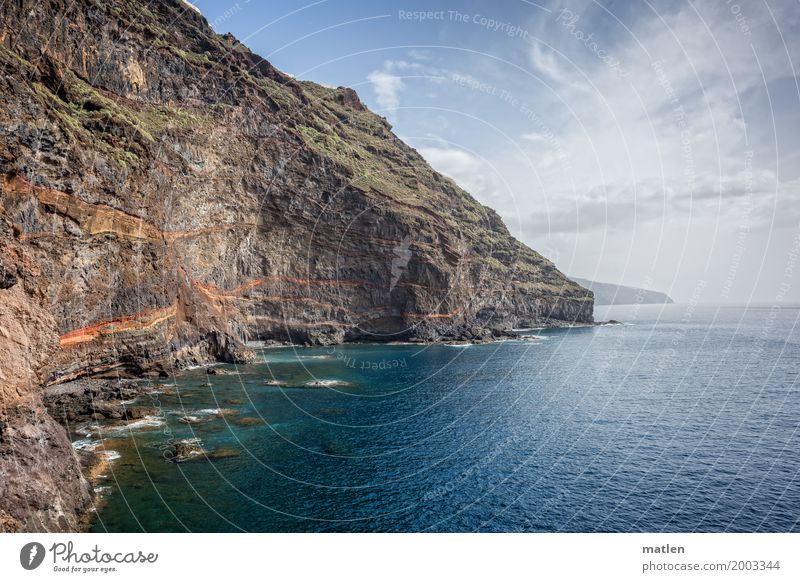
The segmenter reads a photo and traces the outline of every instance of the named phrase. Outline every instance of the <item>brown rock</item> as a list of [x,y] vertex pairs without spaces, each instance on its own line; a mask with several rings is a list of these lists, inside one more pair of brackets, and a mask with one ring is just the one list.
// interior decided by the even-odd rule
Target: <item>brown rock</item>
[[43,404],[42,371],[58,345],[54,319],[42,306],[44,282],[35,263],[14,238],[11,225],[0,206],[0,255],[6,265],[13,265],[16,271],[25,275],[21,283],[0,289],[0,421],[0,527],[4,531],[67,531],[76,529],[90,501],[87,483],[81,474],[77,458],[64,430],[46,411]]

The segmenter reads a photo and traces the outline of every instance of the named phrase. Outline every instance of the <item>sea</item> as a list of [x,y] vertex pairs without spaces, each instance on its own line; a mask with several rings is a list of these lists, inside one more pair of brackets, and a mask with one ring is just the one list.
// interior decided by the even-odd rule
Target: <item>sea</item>
[[[98,424],[75,427],[75,447],[95,448],[110,461],[96,486],[100,495],[90,530],[99,532],[800,532],[800,356],[799,305],[712,306],[671,304],[597,307],[596,320],[617,320],[617,324],[549,330],[518,330],[518,339],[479,345],[352,345],[260,349],[258,364],[216,366],[219,375],[200,368],[152,385],[156,392],[140,396],[134,404],[153,408],[153,414],[128,424]],[[174,442],[183,440],[191,454],[181,462],[174,462]]]

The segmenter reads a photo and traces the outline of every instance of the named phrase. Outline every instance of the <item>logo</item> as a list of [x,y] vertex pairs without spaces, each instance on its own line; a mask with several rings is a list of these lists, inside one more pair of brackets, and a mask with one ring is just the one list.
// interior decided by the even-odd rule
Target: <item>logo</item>
[[37,542],[30,542],[23,546],[20,552],[20,562],[23,568],[27,570],[33,570],[40,566],[45,557],[45,549],[43,545]]

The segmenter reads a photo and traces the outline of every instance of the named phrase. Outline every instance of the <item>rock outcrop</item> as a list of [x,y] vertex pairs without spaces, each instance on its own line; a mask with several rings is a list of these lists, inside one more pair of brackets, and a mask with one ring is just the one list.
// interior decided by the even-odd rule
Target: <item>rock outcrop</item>
[[[64,462],[56,468],[73,489],[63,514],[83,503],[82,489],[64,434],[41,409],[41,386],[88,377],[166,375],[190,363],[248,361],[247,340],[275,340],[319,344],[356,340],[480,339],[500,335],[512,327],[592,321],[592,294],[560,273],[551,262],[511,237],[498,215],[428,166],[418,153],[393,135],[388,121],[368,111],[354,91],[298,81],[277,70],[229,35],[215,35],[204,18],[181,1],[18,0],[0,4],[0,201],[8,217],[0,242],[38,273],[36,290],[17,280],[20,262],[0,272],[2,328],[10,351],[0,351],[3,374],[3,411],[24,403],[24,411],[4,421],[2,437],[20,455],[36,455],[42,441]],[[25,528],[74,527],[72,516],[62,523],[56,509],[34,509],[19,523]],[[20,421],[33,432],[19,434]]]

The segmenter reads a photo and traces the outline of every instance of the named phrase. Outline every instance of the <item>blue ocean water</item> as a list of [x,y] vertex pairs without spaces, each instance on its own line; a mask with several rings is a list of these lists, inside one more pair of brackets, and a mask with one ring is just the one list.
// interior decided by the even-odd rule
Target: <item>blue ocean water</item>
[[[141,397],[140,404],[159,406],[161,418],[147,426],[106,433],[106,446],[120,453],[105,482],[105,503],[96,514],[92,531],[355,531],[359,532],[464,531],[612,531],[798,531],[800,515],[799,307],[729,307],[671,305],[612,307],[595,313],[597,318],[625,321],[620,325],[534,332],[534,339],[471,346],[349,345],[327,348],[265,349],[260,365],[224,367],[231,375],[208,376],[200,369],[181,376],[173,393]],[[209,454],[181,463],[166,463],[161,452],[167,440],[197,437]],[[200,422],[188,425],[178,421],[180,415],[194,415]]]

